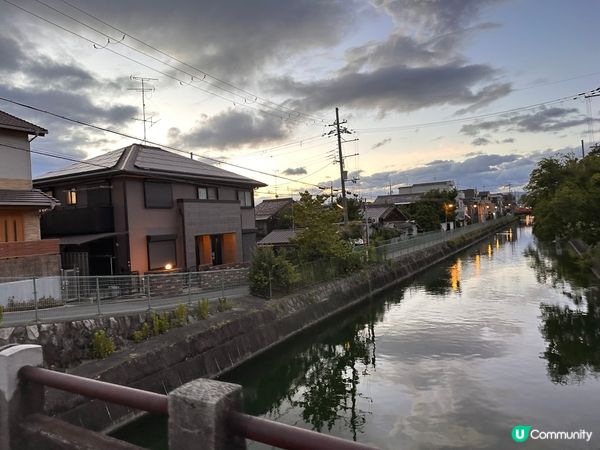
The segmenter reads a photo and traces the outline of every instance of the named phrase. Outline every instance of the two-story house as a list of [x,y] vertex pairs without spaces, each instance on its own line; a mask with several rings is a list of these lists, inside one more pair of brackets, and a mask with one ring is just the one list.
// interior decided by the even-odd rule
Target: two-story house
[[58,242],[54,240],[40,240],[40,211],[53,207],[58,203],[55,199],[32,187],[32,177],[30,143],[35,137],[47,135],[47,130],[0,110],[0,277],[18,277],[58,275],[60,267]]
[[256,237],[253,189],[265,184],[199,161],[155,147],[134,144],[91,159],[75,163],[63,169],[45,174],[34,181],[35,186],[61,200],[62,206],[42,216],[42,232],[44,236],[60,237],[63,260],[72,265],[79,265],[82,273],[86,273],[85,262],[87,258],[90,275],[138,273],[169,270],[196,270],[213,266],[249,262],[256,244]]

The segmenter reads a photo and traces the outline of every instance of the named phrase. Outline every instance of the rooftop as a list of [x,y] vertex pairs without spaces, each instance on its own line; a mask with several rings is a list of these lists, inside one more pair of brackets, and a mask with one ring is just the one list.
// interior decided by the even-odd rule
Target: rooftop
[[66,181],[81,178],[91,178],[97,176],[124,174],[174,178],[207,182],[226,182],[234,184],[240,184],[257,187],[267,186],[263,183],[240,175],[157,147],[153,147],[137,144],[133,144],[127,147],[106,153],[97,157],[74,163],[64,168],[41,175],[33,181],[37,184],[52,181]]
[[293,203],[293,198],[279,198],[277,199],[273,199],[263,200],[260,204],[256,205],[255,210],[256,220],[264,220],[268,219],[289,205]]
[[294,238],[299,230],[289,229],[278,229],[274,230],[257,243],[259,245],[283,245],[290,244],[290,239]]
[[38,136],[43,136],[49,132],[45,129],[36,125],[14,116],[3,111],[0,111],[0,129],[8,129],[27,132],[29,134],[37,135]]
[[21,206],[44,207],[50,207],[60,203],[55,199],[37,189],[27,190],[16,190],[0,189],[0,206]]

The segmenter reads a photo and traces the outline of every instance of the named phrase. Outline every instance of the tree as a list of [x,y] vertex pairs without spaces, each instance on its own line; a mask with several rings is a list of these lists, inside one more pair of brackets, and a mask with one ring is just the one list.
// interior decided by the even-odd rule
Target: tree
[[562,155],[541,160],[531,174],[529,182],[526,187],[527,194],[526,199],[527,204],[532,207],[536,220],[534,226],[534,231],[537,237],[544,240],[580,238],[589,244],[597,244],[600,240],[600,225],[597,220],[600,215],[600,156],[593,152],[581,159],[577,159],[572,155]]
[[299,276],[293,265],[282,255],[276,255],[270,247],[258,247],[254,253],[248,276],[249,280],[250,289],[253,294],[265,297],[270,297],[276,292],[288,292],[293,285],[299,281]]
[[424,231],[429,231],[438,230],[441,223],[446,221],[447,217],[450,221],[454,216],[457,210],[449,205],[454,205],[457,193],[456,190],[446,191],[441,191],[437,189],[428,192],[419,200],[405,207],[406,211],[411,219],[415,221],[420,229]]
[[[349,197],[348,199],[347,197],[348,217],[349,221],[359,221],[363,219],[363,201],[356,198]],[[336,199],[336,203],[340,208],[343,207],[343,199],[340,195]]]

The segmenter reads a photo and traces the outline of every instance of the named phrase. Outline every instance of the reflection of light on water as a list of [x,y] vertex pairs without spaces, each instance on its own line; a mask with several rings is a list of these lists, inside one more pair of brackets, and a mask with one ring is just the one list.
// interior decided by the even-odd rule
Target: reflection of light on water
[[534,221],[534,216],[530,215],[526,215],[524,219],[525,225],[529,225],[527,226],[533,225]]
[[511,242],[512,242],[513,237],[513,233],[512,228],[509,228],[508,233],[508,241]]
[[491,244],[488,244],[487,249],[488,257],[491,258],[493,254],[493,252]]
[[461,272],[462,261],[459,259],[457,259],[456,263],[451,266],[450,269],[451,287],[453,291],[457,292],[460,290]]
[[495,243],[496,245],[496,249],[499,249],[500,247],[500,243],[499,239],[496,239]]
[[478,276],[480,275],[481,263],[481,259],[480,254],[476,254],[474,264],[475,262],[475,275]]

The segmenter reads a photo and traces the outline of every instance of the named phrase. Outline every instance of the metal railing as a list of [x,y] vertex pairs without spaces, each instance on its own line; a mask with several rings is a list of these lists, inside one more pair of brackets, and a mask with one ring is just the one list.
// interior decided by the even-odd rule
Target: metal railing
[[[168,415],[168,397],[165,395],[91,379],[32,366],[26,366],[20,369],[19,376],[31,382],[73,393],[160,415]],[[269,445],[289,450],[319,450],[324,449],[373,450],[375,447],[296,427],[287,425],[237,412],[231,411],[227,420],[227,425],[235,433],[246,438]]]
[[247,293],[247,268],[178,273],[108,276],[79,276],[75,275],[32,278],[0,278],[0,305],[3,309],[4,316],[1,324],[7,326],[48,321],[83,319],[100,315],[119,314],[172,307],[182,303],[192,304],[201,299],[232,296]]

